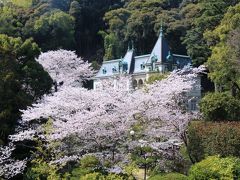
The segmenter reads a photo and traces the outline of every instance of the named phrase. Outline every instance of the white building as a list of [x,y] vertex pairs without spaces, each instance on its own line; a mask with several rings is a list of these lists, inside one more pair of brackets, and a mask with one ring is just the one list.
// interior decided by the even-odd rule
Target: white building
[[[117,78],[120,74],[124,74],[132,76],[131,82],[126,82],[126,88],[130,89],[141,88],[145,82],[152,75],[156,73],[165,73],[171,71],[175,69],[180,69],[187,65],[191,64],[191,57],[184,55],[174,54],[171,52],[167,42],[164,38],[162,28],[161,28],[159,37],[151,53],[149,54],[139,56],[135,56],[135,52],[134,48],[128,48],[124,58],[111,60],[107,61],[104,61],[99,71],[95,77],[94,76],[93,88],[96,89],[101,86],[101,80],[109,78]],[[201,97],[201,88],[196,88],[189,94],[189,98],[188,107],[191,110],[198,110],[197,105]],[[198,82],[200,86],[201,82],[199,77]]]

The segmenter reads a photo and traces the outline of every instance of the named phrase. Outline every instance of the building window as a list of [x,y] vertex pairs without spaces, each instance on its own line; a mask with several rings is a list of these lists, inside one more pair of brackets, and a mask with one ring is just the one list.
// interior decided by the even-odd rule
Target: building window
[[105,74],[107,73],[107,72],[106,68],[104,67],[102,71],[104,75]]
[[133,89],[136,89],[137,87],[137,80],[135,78],[133,81]]
[[127,72],[128,68],[128,65],[125,61],[122,66],[123,70],[123,72]]
[[141,70],[144,70],[145,68],[145,64],[144,63],[139,66],[141,66]]
[[112,72],[115,73],[117,72],[117,69],[115,65],[112,69]]
[[197,109],[197,101],[195,100],[191,100],[190,105],[191,111],[196,111]]
[[138,84],[139,88],[143,87],[143,80],[141,78],[138,82]]

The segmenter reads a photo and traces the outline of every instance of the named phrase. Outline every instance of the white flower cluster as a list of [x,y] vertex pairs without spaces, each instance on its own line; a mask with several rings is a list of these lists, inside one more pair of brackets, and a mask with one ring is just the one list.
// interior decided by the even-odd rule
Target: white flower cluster
[[[23,111],[22,120],[23,124],[29,124],[29,129],[22,131],[10,137],[12,141],[22,141],[26,139],[32,139],[35,137],[42,137],[43,132],[42,126],[33,126],[33,121],[51,118],[53,120],[52,125],[52,131],[47,139],[48,141],[59,140],[64,143],[64,139],[73,136],[80,141],[79,146],[75,149],[76,153],[72,156],[65,156],[59,159],[53,159],[50,163],[59,164],[63,164],[67,162],[78,158],[77,152],[100,152],[101,147],[107,147],[112,154],[119,144],[124,144],[130,146],[132,142],[129,141],[129,133],[133,125],[140,122],[145,125],[143,132],[145,136],[145,140],[154,142],[157,137],[164,137],[164,139],[172,139],[176,138],[180,139],[182,134],[185,130],[188,123],[195,115],[189,112],[183,111],[179,103],[183,101],[187,92],[191,90],[195,82],[196,73],[200,71],[199,69],[189,68],[172,72],[168,78],[132,92],[122,88],[115,88],[110,84],[114,83],[112,79],[107,80],[104,84],[104,88],[97,90],[87,90],[81,87],[75,85],[76,80],[82,81],[85,78],[90,77],[93,73],[89,64],[84,62],[71,51],[60,50],[58,51],[52,51],[41,54],[38,60],[54,79],[65,82],[64,85],[56,92],[50,95],[44,96],[40,101]],[[118,83],[125,82],[127,77],[119,77]],[[70,148],[65,146],[66,152]],[[16,161],[19,166],[21,162]]]
[[11,159],[11,156],[12,152],[15,148],[15,146],[11,143],[8,145],[10,146],[0,147],[0,177],[3,176],[5,178],[9,178],[13,177],[18,174],[21,173],[22,173],[26,166],[26,160],[18,161],[20,160]]

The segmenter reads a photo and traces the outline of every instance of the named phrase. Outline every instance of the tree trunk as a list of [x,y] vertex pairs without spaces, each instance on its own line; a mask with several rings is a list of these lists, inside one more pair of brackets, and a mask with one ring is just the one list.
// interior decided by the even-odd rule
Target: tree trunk
[[147,164],[145,162],[144,167],[144,180],[148,179],[147,178]]

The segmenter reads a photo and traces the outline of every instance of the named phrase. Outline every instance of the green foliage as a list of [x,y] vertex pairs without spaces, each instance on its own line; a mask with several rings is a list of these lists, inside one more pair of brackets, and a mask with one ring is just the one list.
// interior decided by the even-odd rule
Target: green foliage
[[82,168],[88,168],[93,169],[97,168],[100,164],[100,161],[94,156],[89,155],[84,157],[83,157],[80,162]]
[[[43,15],[38,19],[35,22],[33,26],[34,32],[34,37],[44,50],[49,49],[65,48],[66,49],[72,48],[75,43],[74,36],[74,18],[69,15],[59,10],[57,11],[52,11],[51,13],[47,13]],[[47,38],[50,41],[46,41]]]
[[[238,46],[239,38],[239,30],[240,14],[239,16],[240,10],[240,4],[235,5],[237,6],[230,7],[221,22],[221,24],[211,31],[207,31],[205,34],[205,38],[207,39],[209,45],[211,45],[212,53],[211,57],[208,60],[207,65],[210,71],[209,77],[213,80],[216,85],[221,87],[217,90],[219,91],[231,89],[234,91],[233,83],[238,82],[240,76],[239,65],[239,44]],[[235,92],[232,93],[235,95]]]
[[183,42],[186,46],[188,54],[190,55],[193,60],[193,64],[194,66],[198,66],[202,64],[207,61],[207,59],[210,55],[210,50],[206,43],[206,42],[203,37],[203,32],[205,31],[199,28],[195,28],[188,31],[187,30],[187,35],[183,38],[184,40]]
[[[156,0],[144,0],[140,2],[136,0],[132,0],[126,2],[124,7],[106,13],[104,19],[107,23],[109,25],[108,34],[114,34],[115,39],[123,43],[125,48],[130,39],[134,40],[138,54],[148,53],[151,49],[156,40],[162,21],[164,22],[165,34],[173,51],[176,53],[185,54],[185,45],[188,53],[193,59],[193,63],[197,66],[202,64],[207,61],[208,58],[211,54],[211,50],[206,42],[208,41],[204,37],[204,32],[208,30],[213,30],[220,22],[228,8],[237,4],[240,1],[230,0],[232,1],[222,0],[218,1],[214,0],[208,1],[203,0],[199,1],[186,1],[168,1],[164,0],[160,1]],[[107,57],[116,57],[110,53],[112,51],[106,50]],[[106,38],[105,42],[109,40]]]
[[[69,0],[5,0],[0,2],[0,34],[2,33],[16,37],[21,37],[24,39],[33,37],[35,42],[45,51],[45,50],[61,48],[70,49],[75,49],[82,56],[94,56],[97,51],[103,51],[103,44],[101,36],[96,32],[107,29],[103,20],[104,13],[110,9],[116,8],[122,5],[121,0],[112,1],[106,0],[99,1],[91,0],[73,1]],[[62,12],[62,14],[54,15],[56,11]],[[38,21],[38,25],[34,24]],[[51,14],[53,18],[50,18]]]
[[203,114],[204,119],[208,120],[209,121],[236,121],[240,120],[240,101],[227,93],[209,93],[203,98],[202,99],[200,103],[200,110]]
[[[111,9],[114,9],[121,6],[123,1],[119,0],[112,1],[106,0],[97,1],[95,0],[82,0],[77,3],[73,1],[71,4],[70,14],[75,17],[75,34],[76,48],[77,52],[81,54],[83,56],[91,57],[95,55],[97,51],[104,51],[103,48],[104,44],[101,35],[97,32],[101,31],[105,31],[106,29],[106,25],[103,20],[104,13]],[[101,62],[102,60],[102,54],[101,56]]]
[[160,81],[167,78],[168,74],[164,74],[156,73],[158,74],[154,74],[149,77],[146,83],[148,84],[152,84],[156,81]]
[[100,63],[99,65],[97,61],[92,61],[92,64],[91,65],[94,70],[99,70],[101,68]]
[[14,7],[9,6],[5,6],[1,7],[0,5],[0,25],[1,23],[0,30],[0,34],[6,34],[12,36],[20,36],[21,34],[21,29],[24,25],[19,16],[22,11],[22,9]]
[[120,58],[120,57],[122,54],[122,47],[123,47],[121,42],[113,33],[109,34],[108,34],[104,32],[100,32],[100,35],[101,33],[105,41],[104,42],[104,47],[105,51],[104,60],[111,60],[115,58]]
[[40,159],[36,158],[31,162],[32,164],[30,169],[29,169],[25,175],[25,179],[34,179],[41,180],[39,179],[53,180],[60,179],[60,177],[58,173],[57,172],[58,168],[56,166],[52,165],[51,165],[43,159],[39,158]]
[[[215,28],[220,22],[223,17],[225,12],[227,11],[229,7],[235,5],[236,3],[240,1],[230,0],[211,0],[209,1],[205,0],[201,0],[198,4],[194,5],[195,7],[196,12],[194,16],[192,25],[191,29],[187,31],[187,33],[185,37],[183,37],[184,41],[183,41],[185,45],[186,43],[188,53],[193,59],[194,65],[200,65],[207,61],[208,57],[211,55],[211,51],[207,43],[207,41],[204,37],[204,32],[215,29]],[[192,8],[192,4],[188,4],[187,6],[191,6]]]
[[19,109],[24,109],[34,101],[39,98],[44,94],[48,93],[52,85],[52,81],[48,74],[44,71],[41,65],[35,61],[35,57],[39,55],[40,50],[36,43],[34,43],[32,39],[28,39],[24,41],[20,38],[13,38],[6,35],[0,34],[0,59],[1,57],[0,66],[0,120],[1,124],[0,131],[0,139],[5,141],[7,136],[14,128],[16,122],[20,115]]
[[116,58],[120,58],[124,52],[124,48],[123,50],[124,45],[124,41],[125,25],[130,15],[130,13],[128,10],[121,8],[106,13],[104,19],[107,23],[108,21],[109,29],[109,33],[102,31],[98,32],[100,33],[104,40],[104,48],[105,52],[104,59],[106,60],[110,60]]
[[129,180],[134,180],[134,174],[133,176],[134,172],[138,171],[138,168],[136,163],[132,162],[131,163],[125,166],[124,167],[124,171],[126,174]]
[[101,173],[91,173],[87,174],[84,176],[79,179],[81,180],[103,180],[104,178]]
[[[57,144],[53,142],[47,145],[46,146],[46,142],[42,142],[41,140],[36,140],[36,144],[37,144],[33,153],[34,158],[31,162],[24,176],[24,179],[34,179],[41,180],[39,179],[53,180],[60,179],[60,173],[58,173],[58,172],[61,167],[58,166],[50,163],[52,157],[57,156],[57,155],[53,153],[53,148],[54,150]],[[46,130],[45,131],[44,135],[48,137],[52,130],[52,119],[50,119],[41,127]]]
[[[118,175],[114,174],[110,174],[106,176],[104,180],[124,180],[124,178]],[[129,180],[131,180],[130,178]]]
[[94,173],[88,170],[90,169],[84,169],[80,167],[76,167],[78,168],[74,168],[71,173],[70,177],[72,177],[69,179],[73,180],[77,180],[81,177],[83,177],[88,174],[90,173]]
[[25,7],[26,8],[31,7],[32,3],[33,3],[32,0],[11,0],[13,4],[14,4],[21,7]]
[[136,147],[134,151],[131,155],[131,159],[139,166],[141,167],[145,167],[146,169],[150,168],[154,166],[154,164],[159,157],[157,154],[156,155],[154,151],[151,147],[145,146],[143,147]]
[[227,122],[229,123],[220,122],[222,123],[204,122],[199,121],[194,122],[194,120],[188,128],[188,145],[187,149],[189,154],[194,162],[198,162],[210,155],[219,155],[225,157],[229,156],[233,156],[240,157],[240,151],[239,153],[240,143],[240,123],[238,122]]
[[100,177],[101,175],[100,173],[96,173],[101,170],[101,164],[99,160],[94,156],[90,155],[86,155],[88,156],[84,156],[80,161],[80,166],[73,169],[71,173],[71,179],[78,179],[79,177],[84,178],[86,175],[86,178],[90,179],[92,177]]
[[[180,1],[170,1],[162,0],[164,1],[154,0],[144,0],[140,2],[137,0],[126,1],[125,7],[110,11],[106,13],[104,19],[107,23],[109,25],[108,34],[113,34],[116,40],[121,41],[120,47],[125,47],[120,51],[126,51],[127,44],[133,39],[137,54],[142,54],[149,53],[153,46],[156,41],[160,28],[161,22],[163,19],[165,23],[168,24],[166,32],[166,36],[176,53],[176,49],[182,49],[179,52],[183,50],[182,45],[180,41],[180,37],[185,29],[185,25],[179,25],[182,24],[180,20],[181,16],[176,9],[171,9],[179,6]],[[109,40],[106,38],[105,42]],[[109,54],[109,51],[105,52]]]
[[157,175],[153,176],[148,179],[151,180],[186,180],[187,178],[188,177],[182,174],[176,173],[167,173],[169,174]]
[[192,180],[211,179],[239,179],[240,177],[240,159],[232,157],[222,158],[221,158],[218,156],[210,156],[204,160],[192,166],[189,172],[189,179]]
[[100,173],[89,173],[91,174],[86,174],[86,175],[80,178],[80,180],[123,180],[123,179],[122,177],[115,174],[110,174],[106,176],[105,176]]

